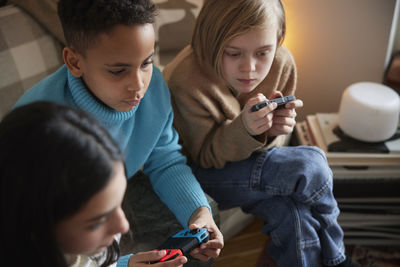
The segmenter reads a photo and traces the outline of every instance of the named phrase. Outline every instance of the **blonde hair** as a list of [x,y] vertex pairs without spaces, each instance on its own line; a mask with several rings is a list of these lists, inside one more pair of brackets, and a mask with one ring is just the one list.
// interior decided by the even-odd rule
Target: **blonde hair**
[[225,46],[234,38],[253,29],[260,28],[271,23],[277,23],[278,28],[277,35],[278,45],[282,44],[286,30],[286,23],[284,7],[280,0],[206,0],[198,16],[193,33],[191,43],[194,53],[199,63],[206,68],[212,68],[217,75],[222,78],[221,62]]

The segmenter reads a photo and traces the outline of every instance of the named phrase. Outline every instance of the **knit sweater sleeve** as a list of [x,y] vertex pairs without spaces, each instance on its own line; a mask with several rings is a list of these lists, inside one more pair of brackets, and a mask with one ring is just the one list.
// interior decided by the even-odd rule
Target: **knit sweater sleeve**
[[[178,142],[179,138],[177,131],[173,127],[173,112],[171,104],[169,91],[159,70],[154,73],[154,80],[158,81],[157,85],[158,90],[147,96],[157,100],[158,102],[151,106],[146,106],[142,108],[153,108],[153,114],[159,114],[158,117],[166,117],[158,124],[162,124],[157,132],[159,132],[156,142],[144,166],[143,171],[150,179],[154,190],[160,198],[169,208],[175,215],[183,227],[188,227],[189,220],[194,211],[201,207],[207,207],[212,212],[206,197],[200,185],[194,176],[190,168],[186,163],[186,158],[181,152],[181,147]],[[149,114],[150,110],[143,112]]]
[[261,148],[264,144],[249,135],[242,122],[240,113],[236,116],[230,119],[224,118],[222,114],[216,113],[216,107],[209,97],[203,94],[201,90],[197,90],[193,87],[184,87],[188,90],[178,90],[173,96],[173,106],[175,110],[175,126],[180,133],[184,148],[186,153],[190,155],[191,159],[205,168],[213,167],[218,168],[223,168],[228,161],[237,161],[249,157],[253,151]]
[[181,62],[176,64],[185,53],[184,50],[171,64],[166,66],[164,70],[165,78],[171,91],[172,103],[175,115],[174,125],[179,133],[185,153],[195,162],[206,168],[212,167],[221,168],[229,161],[237,161],[248,157],[253,151],[261,148],[265,144],[260,142],[248,134],[243,124],[240,116],[241,108],[239,103],[229,90],[217,81],[211,79],[204,73],[200,71],[198,66],[191,56]]
[[188,227],[189,220],[194,211],[203,206],[207,207],[211,210],[205,195],[200,185],[192,173],[191,169],[186,163],[186,159],[181,153],[178,144],[178,136],[176,132],[172,127],[173,118],[171,113],[170,119],[157,145],[144,166],[144,172],[150,177],[154,190],[160,198],[169,208],[175,215],[183,227]]
[[[284,96],[293,95],[295,94],[297,85],[297,70],[294,59],[289,50],[282,46],[278,49],[275,61],[277,62],[269,75],[270,81],[267,83],[273,83],[276,91],[280,91]],[[266,148],[277,147],[282,146],[286,143],[287,135],[281,135],[274,138],[269,138]]]
[[127,255],[121,256],[118,261],[116,266],[119,267],[128,267],[130,258],[133,254],[129,254]]

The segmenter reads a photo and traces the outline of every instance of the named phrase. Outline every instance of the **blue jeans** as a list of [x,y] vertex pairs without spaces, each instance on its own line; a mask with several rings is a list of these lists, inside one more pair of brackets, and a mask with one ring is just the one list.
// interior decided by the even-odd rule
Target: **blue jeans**
[[316,147],[304,146],[275,148],[262,152],[255,152],[247,159],[242,161],[229,163],[222,169],[211,168],[205,169],[193,164],[191,166],[194,173],[206,193],[216,200],[221,210],[240,206],[245,212],[253,214],[263,219],[265,223],[262,230],[264,234],[272,236],[268,249],[277,266],[318,266],[322,263],[329,266],[338,264],[345,260],[343,237],[343,232],[337,221],[339,210],[332,191],[333,184],[332,177],[332,172],[329,167],[324,153]]

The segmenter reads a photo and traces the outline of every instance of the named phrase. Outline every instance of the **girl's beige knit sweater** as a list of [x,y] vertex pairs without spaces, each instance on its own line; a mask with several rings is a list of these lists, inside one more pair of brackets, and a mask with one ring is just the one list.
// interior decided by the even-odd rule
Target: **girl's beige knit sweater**
[[283,95],[290,95],[294,94],[296,87],[297,74],[294,60],[289,50],[282,46],[277,49],[276,55],[268,76],[264,80],[257,88],[250,93],[236,96],[223,81],[217,78],[208,71],[201,68],[194,55],[191,47],[187,46],[164,68],[163,75],[170,89],[174,115],[174,125],[179,134],[184,153],[193,161],[205,168],[213,167],[218,168],[223,168],[227,162],[239,161],[248,158],[254,151],[266,149],[275,146],[282,146],[286,136],[280,136],[267,140],[266,134],[255,137],[250,135],[246,130],[241,118],[241,111],[247,100],[258,93],[262,93],[268,98],[274,90],[281,91]]

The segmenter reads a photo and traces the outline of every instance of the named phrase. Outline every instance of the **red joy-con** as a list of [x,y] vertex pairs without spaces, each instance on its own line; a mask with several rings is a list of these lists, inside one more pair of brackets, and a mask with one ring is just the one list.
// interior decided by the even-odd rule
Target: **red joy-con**
[[[183,256],[183,254],[181,250],[179,249],[160,249],[166,251],[166,255],[161,258],[158,262],[163,262],[171,260],[181,256]],[[159,249],[155,249],[155,251],[159,251]]]

